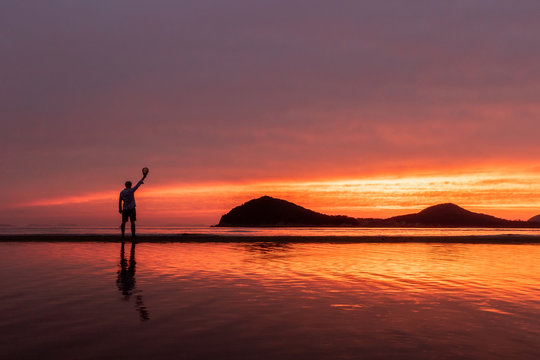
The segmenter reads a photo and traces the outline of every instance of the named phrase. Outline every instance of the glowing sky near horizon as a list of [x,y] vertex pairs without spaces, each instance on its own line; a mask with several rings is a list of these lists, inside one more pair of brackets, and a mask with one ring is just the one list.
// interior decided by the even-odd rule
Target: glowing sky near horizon
[[126,179],[136,180],[143,165],[150,168],[150,177],[138,195],[140,221],[149,224],[213,224],[232,207],[263,194],[282,197],[315,210],[357,216],[393,216],[442,202],[455,202],[469,209],[522,220],[540,213],[540,146],[540,48],[538,44],[540,3],[536,1],[469,0],[447,1],[263,1],[257,0],[139,1],[4,1],[0,4],[0,105],[2,128],[0,144],[2,174],[0,224],[61,223],[108,224],[117,223],[116,197]]

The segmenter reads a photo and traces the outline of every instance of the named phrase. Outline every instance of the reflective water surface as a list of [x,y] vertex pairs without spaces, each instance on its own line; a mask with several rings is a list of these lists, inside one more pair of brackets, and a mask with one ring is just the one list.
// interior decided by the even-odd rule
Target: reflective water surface
[[399,243],[395,244],[269,243],[194,243],[137,244],[103,243],[23,243],[0,243],[0,307],[3,311],[0,321],[0,358],[6,359],[376,359],[540,359],[540,245],[450,244]]

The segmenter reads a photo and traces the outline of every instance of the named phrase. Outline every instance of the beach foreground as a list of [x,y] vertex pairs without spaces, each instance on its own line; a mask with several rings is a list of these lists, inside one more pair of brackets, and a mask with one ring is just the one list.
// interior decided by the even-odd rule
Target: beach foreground
[[[223,243],[234,242],[246,242],[250,243],[257,242],[302,243],[427,243],[453,243],[476,244],[540,244],[540,235],[518,235],[514,234],[500,235],[441,236],[367,236],[256,236],[197,234],[166,234],[162,235],[140,235],[135,238],[137,243],[146,243],[217,242]],[[24,235],[0,235],[0,242],[111,242],[134,241],[130,236],[123,239],[118,235],[61,234],[26,234]]]
[[3,359],[56,359],[61,360],[124,359],[231,359],[283,360],[414,359],[536,360],[540,358],[539,334],[540,274],[538,262],[540,247],[536,244],[385,243],[377,242],[351,243],[354,239],[309,238],[310,242],[281,238],[279,242],[246,237],[235,243],[231,237],[141,236],[141,244],[119,243],[116,236],[55,236],[18,236],[39,241],[0,242],[0,306],[4,311],[0,323],[0,347]]

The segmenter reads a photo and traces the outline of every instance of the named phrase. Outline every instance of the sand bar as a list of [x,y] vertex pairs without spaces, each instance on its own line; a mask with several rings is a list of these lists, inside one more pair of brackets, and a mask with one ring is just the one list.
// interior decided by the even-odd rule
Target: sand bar
[[[433,236],[319,236],[242,236],[234,235],[230,236],[201,234],[168,234],[166,235],[141,235],[136,238],[138,243],[202,242],[232,242],[249,243],[264,242],[297,243],[402,243],[406,242],[425,243],[447,243],[510,244],[540,244],[540,235],[517,235],[513,234],[503,235]],[[4,235],[0,236],[0,242],[122,242],[120,235],[95,235],[73,234],[42,234],[20,235]],[[128,236],[124,241],[131,242],[132,238]]]

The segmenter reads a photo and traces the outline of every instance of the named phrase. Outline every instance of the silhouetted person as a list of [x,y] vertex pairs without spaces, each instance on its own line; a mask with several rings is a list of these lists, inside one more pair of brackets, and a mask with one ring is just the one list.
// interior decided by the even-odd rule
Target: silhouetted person
[[131,232],[133,237],[137,236],[136,235],[135,225],[136,217],[136,204],[134,196],[135,191],[143,184],[143,181],[146,177],[148,172],[143,172],[143,176],[141,180],[133,187],[131,181],[125,181],[125,189],[120,192],[119,201],[119,211],[122,215],[122,219],[121,228],[122,238],[126,237],[125,236],[125,225],[128,220],[131,222]]
[[[135,249],[136,243],[132,243],[131,248],[129,262],[125,259],[125,243],[122,241],[120,253],[120,270],[118,271],[117,286],[120,292],[122,293],[124,300],[128,301],[134,293],[136,281],[135,278],[136,265],[135,256]],[[136,297],[136,302],[135,306],[139,314],[141,321],[149,320],[149,313],[143,301],[141,292],[139,289],[139,293]]]

